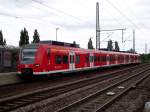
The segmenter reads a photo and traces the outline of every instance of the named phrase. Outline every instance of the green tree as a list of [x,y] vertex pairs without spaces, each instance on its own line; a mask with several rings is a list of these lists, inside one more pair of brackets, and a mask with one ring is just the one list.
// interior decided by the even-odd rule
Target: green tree
[[21,30],[20,35],[20,37],[19,46],[23,46],[24,45],[29,44],[29,38],[28,33],[25,27],[24,30]]
[[3,37],[2,30],[0,30],[0,45],[3,45]]
[[35,29],[33,37],[33,42],[31,43],[39,43],[40,41],[40,37],[38,32],[37,29]]
[[117,41],[115,41],[115,51],[120,51],[120,49]]
[[20,38],[19,45],[20,47],[24,45],[25,45],[25,41],[24,32],[22,29],[20,33]]
[[76,45],[76,43],[77,42],[73,41],[73,44]]
[[95,49],[93,47],[92,40],[90,37],[88,44],[88,49]]
[[6,45],[6,39],[4,39],[3,44],[4,45]]
[[29,44],[29,40],[28,31],[27,32],[26,28],[24,28],[24,32],[25,40],[25,44]]
[[141,54],[140,56],[142,63],[150,63],[150,54]]
[[112,40],[109,40],[108,42],[108,46],[107,47],[108,51],[112,51],[113,49]]
[[132,48],[129,50],[127,51],[131,53],[135,53],[135,52]]
[[2,30],[0,30],[0,45],[6,45],[6,39],[3,38]]

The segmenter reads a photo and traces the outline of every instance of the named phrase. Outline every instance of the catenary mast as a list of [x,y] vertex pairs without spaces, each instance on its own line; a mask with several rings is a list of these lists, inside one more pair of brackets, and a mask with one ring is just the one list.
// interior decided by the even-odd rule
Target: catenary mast
[[96,6],[96,49],[100,49],[100,32],[99,19],[99,3],[97,1]]

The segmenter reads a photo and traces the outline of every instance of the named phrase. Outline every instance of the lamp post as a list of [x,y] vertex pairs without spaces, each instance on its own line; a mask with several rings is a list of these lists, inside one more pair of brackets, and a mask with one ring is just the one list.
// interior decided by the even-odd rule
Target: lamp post
[[56,42],[57,40],[57,32],[59,29],[57,26],[56,31]]

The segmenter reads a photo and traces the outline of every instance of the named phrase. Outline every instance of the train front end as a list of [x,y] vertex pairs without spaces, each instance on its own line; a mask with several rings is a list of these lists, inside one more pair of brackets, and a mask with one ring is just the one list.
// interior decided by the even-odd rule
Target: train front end
[[37,44],[31,44],[27,45],[21,48],[20,53],[19,59],[18,70],[18,75],[21,77],[28,77],[33,76],[35,71],[40,71],[40,67],[39,69],[40,64],[37,62],[37,55],[39,47],[39,45]]

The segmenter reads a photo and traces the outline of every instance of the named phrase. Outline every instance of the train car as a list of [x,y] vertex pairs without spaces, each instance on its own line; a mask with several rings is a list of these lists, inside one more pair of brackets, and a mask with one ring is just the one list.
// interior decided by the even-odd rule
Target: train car
[[71,72],[75,71],[86,70],[101,67],[114,66],[123,64],[140,63],[140,61],[139,54],[135,54],[122,52],[115,52],[109,51],[97,50],[93,49],[93,50],[86,49],[75,47],[66,46],[54,45],[47,43],[40,43],[36,44],[30,44],[25,46],[21,48],[20,52],[18,70],[18,75],[21,76],[31,76],[48,75],[60,72]]
[[16,72],[17,70],[17,60],[16,56],[18,52],[17,53],[17,49],[13,47],[13,48],[9,46],[4,46],[0,45],[0,71],[1,73],[6,72]]

